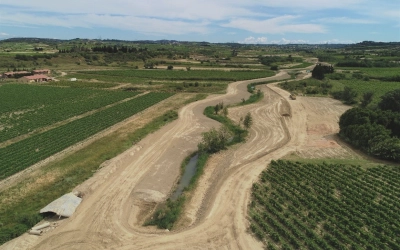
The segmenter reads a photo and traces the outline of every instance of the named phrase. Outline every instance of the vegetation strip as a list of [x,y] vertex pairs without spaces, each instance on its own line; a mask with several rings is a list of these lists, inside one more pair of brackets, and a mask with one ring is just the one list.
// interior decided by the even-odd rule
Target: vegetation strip
[[169,93],[150,93],[131,100],[130,100],[80,119],[71,122],[67,124],[33,136],[0,149],[0,179],[3,179],[24,169],[50,156],[111,126],[161,101],[173,95]]
[[[201,141],[198,146],[198,151],[194,153],[183,161],[182,168],[194,154],[199,154],[198,161],[196,167],[196,172],[185,191],[189,191],[193,189],[201,175],[209,157],[213,154],[225,149],[228,146],[239,143],[244,141],[248,133],[248,131],[244,129],[239,125],[236,124],[226,116],[228,113],[219,114],[218,111],[220,110],[224,111],[223,103],[220,103],[215,106],[209,106],[203,111],[206,116],[219,122],[223,125],[219,130],[213,128],[208,132],[203,133],[202,143]],[[145,222],[144,225],[155,225],[159,228],[171,230],[181,214],[186,198],[185,193],[181,193],[183,194],[176,200],[167,199],[165,203],[159,205],[152,217]],[[252,121],[250,115],[248,114],[245,119],[244,124],[247,128],[251,126]],[[262,99],[263,95],[257,93],[253,94],[258,97],[256,101]]]
[[278,160],[272,161],[267,170],[263,170],[259,182],[254,184],[252,188],[252,201],[250,205],[251,229],[254,234],[267,245],[267,249],[400,249],[400,243],[397,237],[400,233],[400,204],[398,198],[400,194],[400,168],[385,166],[370,168],[366,170],[359,166],[323,163],[319,164],[304,163]]
[[[155,225],[159,228],[171,230],[176,222],[179,218],[181,214],[186,200],[186,195],[182,194],[175,200],[167,199],[166,203],[160,205],[157,209],[153,215],[149,220],[145,222],[144,226],[151,225]],[[195,186],[199,178],[202,174],[205,166],[210,155],[209,153],[204,152],[200,154],[196,166],[196,171],[195,175],[191,178],[190,183],[184,190],[184,192],[188,192],[192,190]],[[188,161],[193,155],[199,152],[195,152],[184,160],[182,165],[184,170],[184,167]]]
[[[93,175],[94,171],[98,169],[100,164],[109,159],[116,156],[127,149],[132,146],[132,142],[138,142],[147,135],[159,129],[166,124],[176,119],[178,115],[176,111],[169,111],[164,114],[154,119],[143,127],[125,136],[121,139],[113,134],[100,139],[85,148],[80,150],[72,155],[45,167],[43,175],[46,176],[48,171],[57,169],[63,173],[38,189],[31,190],[24,196],[30,198],[23,198],[10,204],[5,200],[14,199],[4,192],[0,193],[0,197],[2,201],[0,204],[0,245],[24,233],[43,218],[38,213],[39,209],[43,207],[48,203],[66,193]],[[23,186],[23,183],[11,189],[18,193]]]

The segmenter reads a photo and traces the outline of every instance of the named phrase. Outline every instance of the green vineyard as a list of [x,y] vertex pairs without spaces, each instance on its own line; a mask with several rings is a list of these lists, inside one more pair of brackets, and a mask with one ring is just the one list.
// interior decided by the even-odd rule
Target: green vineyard
[[0,142],[2,142],[27,133],[39,128],[53,124],[89,111],[98,109],[114,103],[139,94],[134,92],[94,90],[89,89],[63,88],[44,86],[40,86],[16,84],[5,84],[0,87]]
[[400,167],[381,166],[365,170],[359,166],[353,166],[334,164],[312,164],[284,161],[272,161],[267,170],[262,172],[260,182],[253,185],[252,190],[252,200],[249,212],[251,223],[251,231],[267,245],[267,249],[400,249]]
[[26,168],[50,156],[107,128],[145,109],[173,95],[169,93],[149,93],[100,111],[85,117],[71,122],[64,125],[33,136],[0,149],[0,180],[1,180]]
[[142,79],[143,81],[154,80],[199,80],[206,81],[204,80],[213,81],[235,81],[244,80],[267,77],[274,75],[273,71],[266,70],[254,71],[247,71],[243,70],[231,71],[209,70],[192,70],[188,71],[178,70],[106,70],[102,71],[79,71],[78,75],[74,75],[75,77],[83,79],[89,79],[94,78],[100,80],[114,82],[132,82],[139,81],[136,79]]

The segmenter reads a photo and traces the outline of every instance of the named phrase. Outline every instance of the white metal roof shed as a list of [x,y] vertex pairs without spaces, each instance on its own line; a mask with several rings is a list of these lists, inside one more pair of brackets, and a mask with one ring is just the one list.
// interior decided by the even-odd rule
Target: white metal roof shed
[[76,196],[72,193],[68,193],[57,199],[52,202],[45,207],[40,210],[40,213],[51,212],[52,212],[60,216],[66,217],[70,217],[75,211],[79,204],[81,203],[82,199]]

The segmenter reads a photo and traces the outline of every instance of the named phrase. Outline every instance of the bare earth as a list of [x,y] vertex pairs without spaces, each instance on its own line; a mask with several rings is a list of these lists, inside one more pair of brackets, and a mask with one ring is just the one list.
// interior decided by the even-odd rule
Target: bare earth
[[179,111],[179,119],[147,137],[119,156],[105,163],[103,168],[93,177],[75,189],[84,193],[83,201],[73,216],[65,220],[56,228],[39,237],[26,234],[1,246],[0,249],[263,249],[262,244],[248,233],[247,208],[250,198],[250,188],[270,161],[294,152],[306,157],[339,157],[351,154],[333,140],[333,134],[338,132],[338,118],[348,107],[328,98],[319,98],[299,97],[294,101],[289,99],[289,93],[272,85],[258,87],[264,92],[265,98],[256,104],[229,108],[229,117],[238,122],[247,112],[251,112],[254,122],[247,141],[213,156],[206,168],[179,224],[178,229],[170,232],[150,227],[142,227],[143,215],[148,213],[149,204],[165,200],[178,179],[180,164],[186,155],[196,150],[197,144],[201,138],[201,133],[220,124],[203,116],[204,108],[222,101],[226,104],[236,103],[249,96],[246,90],[247,84],[257,81],[274,80],[281,80],[289,76],[282,71],[276,76],[264,79],[236,82],[229,85],[227,94],[210,96],[209,98],[189,104]]

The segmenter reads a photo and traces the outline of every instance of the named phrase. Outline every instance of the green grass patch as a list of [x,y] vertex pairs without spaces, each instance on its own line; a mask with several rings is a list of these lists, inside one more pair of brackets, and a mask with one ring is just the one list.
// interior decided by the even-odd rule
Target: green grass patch
[[160,228],[171,230],[175,223],[179,217],[182,211],[185,200],[185,196],[181,196],[175,201],[173,201],[168,199],[165,204],[160,205],[155,212],[151,219],[147,221],[144,225],[146,226],[151,225],[155,225]]
[[242,142],[244,141],[248,133],[248,131],[242,128],[237,124],[236,124],[231,120],[227,117],[222,115],[216,114],[213,106],[209,106],[204,110],[204,114],[208,117],[215,120],[219,122],[228,128],[234,135],[232,139],[227,145],[231,145]]
[[[171,230],[178,219],[183,209],[186,199],[185,192],[191,191],[196,185],[198,180],[203,173],[203,170],[206,164],[210,154],[204,152],[199,155],[198,160],[196,166],[196,171],[194,175],[191,179],[189,185],[185,188],[183,193],[175,200],[168,199],[165,203],[159,205],[152,217],[144,223],[145,226],[150,225],[154,225],[158,227],[158,228]],[[195,152],[186,158],[185,159],[182,164],[182,171],[184,171],[185,167],[189,161],[191,157],[192,157],[199,152]]]
[[264,97],[264,93],[260,91],[258,91],[255,93],[253,92],[255,91],[253,91],[250,97],[246,100],[243,98],[241,103],[239,104],[241,105],[245,105],[255,103],[263,99]]
[[[318,80],[313,78],[309,78],[307,79],[296,81],[286,81],[279,84],[280,87],[291,92],[295,94],[300,94],[316,96],[326,96],[333,90],[335,86],[330,82],[332,81],[322,80]],[[338,87],[336,88],[340,89],[342,88]]]
[[304,63],[298,64],[300,65],[295,65],[287,68],[287,69],[291,69],[304,68],[314,65],[314,63],[302,62]]
[[[189,185],[185,188],[185,191],[191,191],[196,185],[198,180],[203,173],[204,168],[210,156],[211,155],[205,152],[203,152],[198,156],[198,160],[196,166],[196,172],[195,174],[190,181]],[[199,152],[194,152],[197,153]]]

